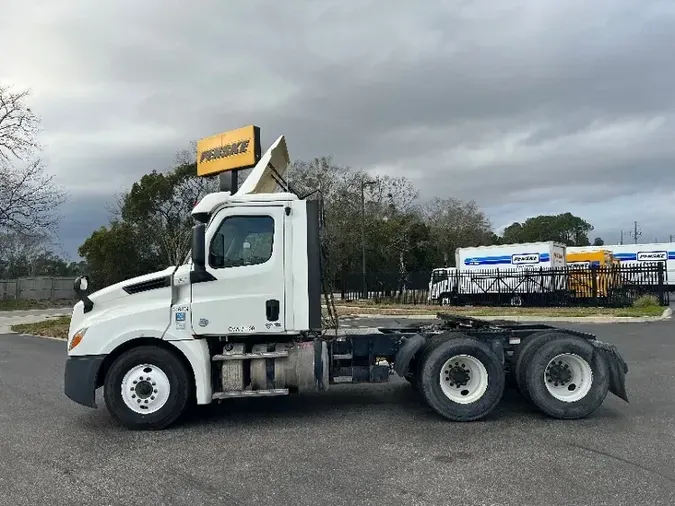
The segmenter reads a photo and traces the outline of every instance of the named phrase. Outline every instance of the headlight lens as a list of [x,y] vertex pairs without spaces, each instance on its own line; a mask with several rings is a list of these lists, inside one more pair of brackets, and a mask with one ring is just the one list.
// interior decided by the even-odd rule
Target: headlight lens
[[68,352],[69,352],[77,346],[81,341],[86,333],[87,329],[88,328],[82,328],[75,332],[75,333],[70,341],[69,340],[68,347]]

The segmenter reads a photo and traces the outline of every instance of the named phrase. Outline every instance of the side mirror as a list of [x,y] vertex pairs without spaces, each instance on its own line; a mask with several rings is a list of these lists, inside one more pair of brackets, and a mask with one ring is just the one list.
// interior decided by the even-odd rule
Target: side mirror
[[206,225],[203,223],[198,223],[192,227],[192,248],[191,252],[192,256],[192,262],[195,266],[195,270],[205,271],[205,265],[206,252],[205,241],[205,233]]
[[78,295],[82,293],[86,293],[88,289],[89,283],[88,277],[86,276],[80,276],[75,279],[74,284],[74,290]]
[[79,300],[83,301],[84,307],[84,313],[90,312],[93,308],[94,304],[88,296],[87,291],[89,287],[89,280],[86,275],[77,277],[74,282],[74,290]]

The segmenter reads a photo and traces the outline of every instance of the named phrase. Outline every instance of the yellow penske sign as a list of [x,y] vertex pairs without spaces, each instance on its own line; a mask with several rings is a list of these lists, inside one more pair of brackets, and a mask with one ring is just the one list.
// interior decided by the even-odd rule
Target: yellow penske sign
[[249,168],[255,166],[261,157],[260,136],[260,130],[258,126],[251,125],[237,129],[199,140],[197,144],[197,175],[202,176],[211,175],[227,171]]

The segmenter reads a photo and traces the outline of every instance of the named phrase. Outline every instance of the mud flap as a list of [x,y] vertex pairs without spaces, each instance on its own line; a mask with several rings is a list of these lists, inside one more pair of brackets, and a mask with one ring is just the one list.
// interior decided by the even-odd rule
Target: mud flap
[[615,345],[597,340],[588,341],[601,353],[604,358],[609,370],[610,380],[610,385],[609,389],[613,394],[627,402],[629,402],[627,395],[625,383],[625,376],[628,371],[628,367],[626,363]]
[[404,343],[399,350],[395,357],[394,370],[400,377],[404,377],[408,372],[410,362],[419,349],[424,345],[426,341],[424,337],[418,334],[416,334],[409,337],[402,338]]

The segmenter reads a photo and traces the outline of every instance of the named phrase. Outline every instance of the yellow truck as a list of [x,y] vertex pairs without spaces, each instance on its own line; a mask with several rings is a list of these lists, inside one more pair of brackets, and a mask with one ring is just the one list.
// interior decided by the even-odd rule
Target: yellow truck
[[608,297],[612,291],[620,288],[622,284],[618,269],[613,267],[619,267],[619,260],[614,257],[611,251],[605,250],[584,252],[570,252],[566,254],[566,262],[570,269],[568,285],[575,297],[582,298]]

